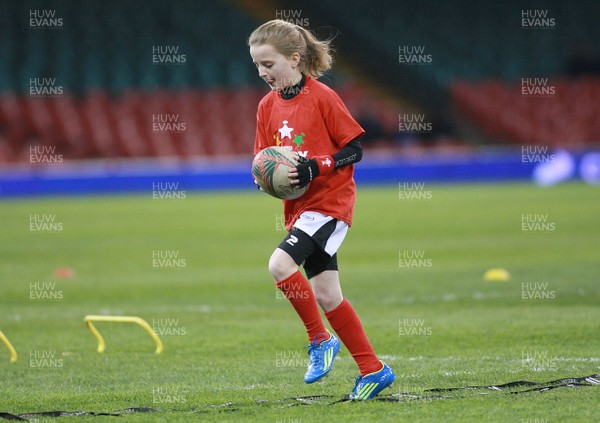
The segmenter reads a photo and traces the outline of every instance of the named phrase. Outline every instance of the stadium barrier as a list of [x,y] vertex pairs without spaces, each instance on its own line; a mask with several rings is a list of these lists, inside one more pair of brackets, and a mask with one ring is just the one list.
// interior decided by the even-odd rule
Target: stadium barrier
[[[18,167],[0,170],[0,198],[39,196],[122,194],[129,193],[148,193],[166,191],[178,192],[229,190],[255,190],[250,173],[251,158],[228,160],[173,162],[156,160],[148,161],[141,160],[65,162],[58,165]],[[520,154],[513,153],[491,154],[436,156],[425,158],[398,158],[370,154],[359,164],[355,166],[355,178],[358,185],[397,184],[407,182],[437,183],[458,182],[494,182],[531,179],[534,163],[524,163]]]

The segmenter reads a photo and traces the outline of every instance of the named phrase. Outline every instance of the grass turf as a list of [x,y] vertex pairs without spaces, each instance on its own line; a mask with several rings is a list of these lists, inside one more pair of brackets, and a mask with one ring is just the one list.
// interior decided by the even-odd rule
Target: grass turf
[[[304,329],[289,304],[276,291],[266,269],[267,257],[283,236],[280,203],[262,194],[236,193],[191,194],[180,200],[153,200],[151,196],[61,198],[7,201],[0,206],[2,294],[0,298],[0,328],[19,352],[19,362],[11,365],[4,347],[0,345],[1,412],[20,413],[55,410],[111,412],[131,407],[152,407],[159,412],[127,415],[127,421],[225,421],[304,422],[319,421],[325,416],[356,421],[594,421],[600,419],[599,387],[569,388],[515,395],[494,391],[460,391],[451,399],[327,404],[350,393],[358,370],[344,348],[330,376],[321,383],[306,386],[302,380],[306,362]],[[599,189],[575,183],[542,190],[527,184],[500,184],[496,185],[426,186],[424,199],[408,200],[396,187],[359,189],[354,224],[339,254],[343,290],[357,310],[377,352],[394,368],[399,380],[384,395],[458,386],[499,384],[519,380],[543,381],[599,373],[600,290],[597,279],[600,246]],[[107,343],[106,353],[97,354],[95,341],[82,322],[86,314],[140,315],[162,334],[165,352],[155,356],[153,343],[141,328],[128,324],[97,324]],[[482,282],[482,273],[491,267],[504,267],[512,273],[509,282]],[[328,395],[310,405],[293,406],[290,397]],[[31,231],[31,219],[53,219],[57,225]],[[53,271],[61,266],[75,269],[73,278],[58,278]],[[60,417],[60,421],[79,421],[82,417]],[[115,417],[95,417],[100,421]]]

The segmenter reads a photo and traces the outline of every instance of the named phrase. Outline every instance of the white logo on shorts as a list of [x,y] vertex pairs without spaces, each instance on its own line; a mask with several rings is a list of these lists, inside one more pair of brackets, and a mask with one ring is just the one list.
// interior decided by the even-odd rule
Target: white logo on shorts
[[296,236],[292,235],[290,235],[289,239],[286,240],[286,244],[287,243],[293,247],[298,242],[298,238]]

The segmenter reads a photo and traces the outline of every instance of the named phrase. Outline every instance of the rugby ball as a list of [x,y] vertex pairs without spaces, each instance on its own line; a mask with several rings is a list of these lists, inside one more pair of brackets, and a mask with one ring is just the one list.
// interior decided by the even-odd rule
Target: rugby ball
[[252,175],[262,190],[268,194],[279,199],[290,200],[296,199],[302,196],[308,189],[310,184],[302,188],[291,185],[288,175],[289,170],[293,169],[297,166],[298,162],[295,158],[294,153],[289,148],[283,147],[268,147],[259,152],[255,157],[252,164]]

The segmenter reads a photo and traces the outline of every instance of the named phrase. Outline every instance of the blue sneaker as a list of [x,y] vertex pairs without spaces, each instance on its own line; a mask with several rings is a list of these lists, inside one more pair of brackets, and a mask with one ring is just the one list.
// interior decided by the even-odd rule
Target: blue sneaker
[[391,386],[395,380],[395,375],[391,368],[385,363],[381,362],[384,367],[379,371],[362,376],[358,376],[353,391],[348,397],[352,400],[368,400],[373,398],[384,389]]
[[[309,360],[308,369],[304,378],[305,383],[309,384],[317,381],[327,375],[332,368],[334,360],[340,349],[340,342],[336,336],[327,332],[327,333],[316,336],[311,342],[308,348]],[[319,340],[319,338],[326,337],[324,336],[329,335],[328,340]]]

